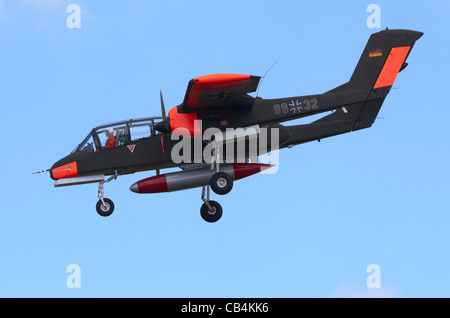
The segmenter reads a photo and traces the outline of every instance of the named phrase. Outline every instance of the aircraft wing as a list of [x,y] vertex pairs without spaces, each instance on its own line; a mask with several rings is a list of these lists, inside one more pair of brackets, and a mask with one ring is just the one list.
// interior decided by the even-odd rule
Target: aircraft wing
[[198,77],[190,80],[183,103],[178,106],[178,113],[187,113],[210,112],[219,108],[228,107],[237,107],[252,108],[255,98],[246,94],[256,91],[261,77],[248,75],[236,74],[213,74]]

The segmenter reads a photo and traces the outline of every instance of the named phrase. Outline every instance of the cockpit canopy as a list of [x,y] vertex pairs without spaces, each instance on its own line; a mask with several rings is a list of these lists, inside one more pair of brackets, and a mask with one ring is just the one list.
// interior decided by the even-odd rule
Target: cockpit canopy
[[[114,147],[120,147],[139,140],[145,139],[157,134],[154,128],[156,124],[164,119],[161,117],[150,117],[152,118],[131,119],[131,120],[102,125],[94,128],[84,140],[75,148],[73,152],[79,151],[88,152],[95,152]],[[108,132],[113,130],[112,135]],[[111,139],[113,142],[111,145]]]

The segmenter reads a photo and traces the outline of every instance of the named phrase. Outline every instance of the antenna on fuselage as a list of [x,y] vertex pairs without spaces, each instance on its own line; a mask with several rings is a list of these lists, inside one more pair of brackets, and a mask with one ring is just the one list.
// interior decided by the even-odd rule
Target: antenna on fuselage
[[263,77],[262,77],[257,90],[256,97],[258,97],[259,89],[261,86],[264,79],[270,70],[276,63],[278,60],[277,58],[268,69],[264,75]]

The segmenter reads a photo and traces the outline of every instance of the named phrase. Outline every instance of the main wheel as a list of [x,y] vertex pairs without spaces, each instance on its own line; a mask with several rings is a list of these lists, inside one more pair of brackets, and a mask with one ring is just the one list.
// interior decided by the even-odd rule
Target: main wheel
[[201,207],[200,212],[203,219],[207,222],[212,223],[216,222],[221,218],[222,214],[223,211],[221,205],[217,202],[212,200],[208,202],[212,209],[212,211],[209,210],[208,206],[204,203]]
[[103,198],[104,204],[103,204],[102,200],[100,200],[97,202],[96,209],[98,214],[103,217],[107,217],[111,215],[113,213],[114,209],[114,205],[113,201],[107,198]]
[[233,187],[233,181],[230,175],[224,172],[218,172],[211,177],[210,184],[211,188],[215,193],[220,195],[224,195],[230,192]]

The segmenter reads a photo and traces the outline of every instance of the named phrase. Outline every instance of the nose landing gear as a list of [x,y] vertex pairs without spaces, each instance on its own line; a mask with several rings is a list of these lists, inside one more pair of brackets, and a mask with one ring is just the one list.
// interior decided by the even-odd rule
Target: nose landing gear
[[104,198],[104,184],[117,179],[118,175],[116,170],[115,174],[106,180],[100,181],[98,187],[98,196],[99,200],[96,205],[96,210],[99,215],[103,217],[107,217],[111,215],[114,211],[114,204],[112,200],[108,198]]

